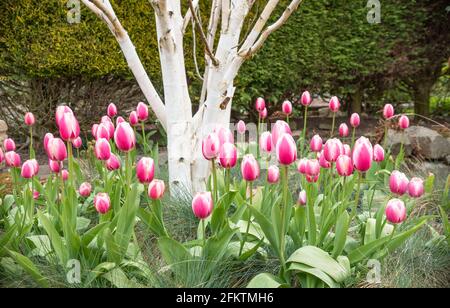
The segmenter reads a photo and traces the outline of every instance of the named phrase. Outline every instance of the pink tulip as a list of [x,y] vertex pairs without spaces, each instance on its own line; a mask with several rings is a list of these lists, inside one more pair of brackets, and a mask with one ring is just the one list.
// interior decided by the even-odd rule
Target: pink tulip
[[54,173],[57,174],[59,174],[62,168],[62,166],[61,162],[57,161],[56,161],[49,159],[49,162],[48,162],[50,170]]
[[398,224],[402,222],[406,219],[406,209],[405,205],[403,201],[398,199],[391,199],[387,204],[385,212],[386,218],[388,221],[394,224]]
[[216,133],[219,139],[220,146],[221,146],[226,143],[234,143],[234,138],[233,134],[230,129],[219,125],[219,126],[215,128],[214,133]]
[[200,219],[204,219],[208,218],[211,214],[213,210],[213,201],[212,197],[211,192],[206,192],[202,193],[197,193],[194,197],[192,201],[192,209],[195,216]]
[[389,186],[392,193],[402,196],[408,189],[408,187],[409,181],[405,174],[399,171],[395,170],[391,173],[391,175],[389,179]]
[[73,113],[65,112],[67,113],[64,113],[58,124],[59,128],[59,132],[62,139],[66,141],[71,141],[79,137],[80,133],[80,127],[78,122]]
[[[103,124],[107,128],[110,138],[114,135],[115,129],[114,125],[111,119],[107,116],[103,116],[101,120],[101,124]],[[98,131],[97,134],[98,136]]]
[[82,139],[80,137],[76,138],[76,139],[72,141],[72,145],[77,149],[81,148],[82,144]]
[[305,91],[302,93],[301,100],[301,104],[304,106],[309,106],[312,102],[311,96],[309,91]]
[[305,206],[307,203],[307,195],[305,190],[301,190],[299,194],[298,200],[298,204],[302,206]]
[[111,205],[110,199],[107,193],[98,193],[94,198],[94,205],[98,213],[102,214],[106,214],[109,210]]
[[243,159],[241,165],[241,172],[243,179],[249,182],[256,180],[259,177],[260,173],[260,169],[258,163],[252,154],[248,154],[243,157]]
[[267,179],[268,183],[273,184],[277,183],[279,181],[280,173],[279,169],[277,166],[273,165],[268,168]]
[[394,107],[390,104],[386,104],[383,109],[383,116],[385,119],[389,119],[393,117],[394,115]]
[[55,116],[56,122],[56,124],[59,128],[59,124],[63,117],[65,113],[68,113],[73,115],[73,112],[70,107],[62,105],[57,107]]
[[326,160],[330,162],[335,162],[339,156],[340,155],[344,153],[344,150],[342,142],[339,139],[335,138],[331,138],[333,139],[328,139],[324,146],[323,150],[323,154]]
[[335,96],[334,96],[330,99],[329,103],[329,107],[332,112],[338,112],[340,107],[340,103],[338,98]]
[[149,184],[148,191],[148,196],[153,200],[157,200],[162,198],[164,194],[165,189],[165,185],[164,181],[156,179],[155,179]]
[[112,171],[120,169],[121,165],[121,163],[119,159],[115,154],[111,153],[111,154],[110,158],[106,161],[106,166],[109,171]]
[[271,133],[272,137],[272,143],[275,147],[277,144],[278,140],[282,135],[286,133],[290,135],[292,135],[291,129],[290,129],[289,125],[285,121],[279,120],[273,125]]
[[90,183],[86,182],[85,182],[81,184],[79,188],[79,193],[81,196],[86,198],[89,197],[92,191],[92,187]]
[[355,169],[359,171],[364,172],[370,169],[372,164],[373,156],[373,149],[372,145],[368,139],[364,137],[360,137],[355,143],[352,156],[352,160],[354,164]]
[[114,136],[110,134],[110,129],[108,124],[106,123],[102,123],[100,124],[99,124],[96,130],[96,134],[95,138],[96,140],[104,138],[105,139],[109,140]]
[[33,192],[33,198],[34,200],[38,200],[40,196],[40,195],[39,191],[35,190]]
[[261,151],[268,153],[270,153],[272,150],[272,137],[270,132],[263,132],[260,137],[259,144]]
[[319,175],[306,175],[306,180],[310,183],[316,183],[318,181]]
[[322,138],[317,134],[313,136],[310,142],[310,147],[311,151],[315,152],[319,152],[322,150],[323,144]]
[[32,159],[29,161],[33,164],[34,170],[34,174],[35,176],[38,175],[40,168],[38,161],[36,159]]
[[349,156],[349,157],[353,156],[351,154],[351,149],[350,145],[346,144],[343,144],[344,153],[342,154]]
[[302,174],[306,174],[307,164],[308,164],[308,160],[307,158],[303,158],[301,159],[300,159],[297,165],[297,168],[298,172]]
[[0,164],[2,164],[5,159],[4,153],[2,149],[0,147]]
[[118,125],[115,131],[114,136],[115,143],[118,149],[124,152],[128,152],[134,148],[136,143],[136,139],[133,128],[132,129],[128,122],[123,122]]
[[227,142],[223,144],[219,152],[219,159],[220,165],[224,168],[229,169],[235,167],[235,166],[237,162],[237,150],[236,146],[232,143]]
[[267,108],[264,108],[260,113],[259,111],[259,116],[262,120],[263,119],[267,118],[268,114]]
[[118,112],[117,109],[116,105],[114,103],[110,103],[108,106],[107,111],[107,115],[112,118],[116,116]]
[[375,162],[380,162],[384,160],[385,156],[385,152],[383,148],[383,147],[378,144],[377,143],[374,147],[374,151],[373,158]]
[[340,137],[347,137],[349,134],[349,129],[346,123],[342,123],[341,125],[340,123],[339,129],[339,133]]
[[205,139],[203,139],[202,146],[202,152],[205,159],[210,160],[214,159],[218,156],[220,149],[220,141],[218,136],[214,133],[211,133],[207,135]]
[[358,113],[353,113],[350,118],[350,123],[353,128],[355,128],[359,126],[360,124],[360,117]]
[[49,138],[47,145],[48,151],[48,155],[51,160],[60,161],[64,161],[67,157],[67,149],[65,143],[59,138],[51,138],[50,140]]
[[155,168],[153,159],[148,157],[142,157],[137,164],[136,169],[136,175],[138,179],[141,183],[149,183],[153,180],[154,176],[154,172]]
[[100,124],[93,124],[91,129],[91,133],[94,138],[97,139],[97,132],[99,125]]
[[266,106],[265,105],[265,100],[263,98],[259,97],[256,100],[255,105],[255,109],[259,112],[263,111]]
[[276,145],[276,152],[277,158],[279,163],[283,165],[289,165],[293,163],[297,158],[297,147],[295,142],[293,138],[290,134],[283,134],[278,140],[277,144]]
[[413,177],[410,181],[408,185],[408,192],[410,196],[414,198],[418,198],[422,196],[424,193],[424,184],[422,179],[415,177]]
[[49,133],[47,133],[46,135],[45,133],[44,140],[44,148],[48,156],[48,146],[49,140],[54,138],[53,134]]
[[14,140],[10,138],[8,138],[4,140],[4,148],[6,152],[14,151],[16,150],[16,146]]
[[350,176],[353,172],[353,163],[350,157],[345,155],[340,155],[337,160],[336,163],[336,167],[337,171],[340,176]]
[[238,133],[242,135],[245,134],[246,130],[246,125],[244,121],[240,120],[237,124],[237,129]]
[[290,115],[292,112],[292,103],[289,101],[287,100],[283,102],[282,107],[282,112],[287,115]]
[[410,123],[409,119],[406,115],[402,115],[399,120],[399,126],[401,129],[405,129],[409,127]]
[[318,176],[320,173],[320,167],[321,167],[318,160],[316,159],[309,159],[306,165],[306,174],[312,177]]
[[138,104],[136,110],[138,118],[141,122],[146,121],[148,118],[149,114],[148,107],[145,103],[141,102],[139,103]]
[[136,111],[132,111],[129,116],[129,121],[132,126],[136,126],[139,122],[138,115],[137,117],[137,113]]
[[321,153],[317,153],[318,160],[321,167],[327,169],[331,167],[331,163],[328,161],[326,159],[323,153],[323,151],[319,152]]
[[10,151],[5,153],[5,160],[6,166],[11,167],[19,168],[21,165],[21,160],[20,155],[13,151]]
[[35,165],[29,160],[28,160],[23,163],[21,170],[21,176],[26,179],[30,179],[35,176],[36,171],[35,169]]
[[35,115],[34,117],[33,113],[29,112],[25,114],[24,121],[27,126],[33,126],[35,123]]
[[67,181],[69,178],[69,173],[68,171],[64,169],[64,170],[61,171],[61,176],[63,181]]
[[97,159],[101,160],[106,161],[111,157],[111,147],[107,139],[103,138],[101,138],[96,141],[94,151],[97,158]]
[[121,123],[126,122],[126,121],[122,116],[118,116],[120,117],[117,117],[116,122],[116,126],[120,124]]

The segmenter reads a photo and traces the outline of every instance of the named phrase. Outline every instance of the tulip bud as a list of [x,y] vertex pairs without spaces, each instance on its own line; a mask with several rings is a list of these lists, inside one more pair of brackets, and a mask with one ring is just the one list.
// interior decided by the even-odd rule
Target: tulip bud
[[116,126],[120,124],[121,123],[126,122],[124,118],[122,116],[118,116],[120,117],[117,117],[116,122]]
[[212,197],[211,192],[206,192],[202,193],[197,193],[194,197],[192,203],[192,209],[195,216],[200,219],[204,219],[208,218],[211,214],[213,209],[213,201]]
[[277,183],[279,181],[280,173],[279,169],[277,166],[273,165],[268,168],[267,179],[268,183],[273,184]]
[[118,149],[124,152],[128,152],[132,150],[135,146],[136,142],[136,138],[133,130],[129,124],[130,123],[124,122],[118,125],[116,129],[114,134],[114,138],[116,145]]
[[81,148],[82,144],[82,139],[79,137],[77,138],[72,141],[72,145],[77,149]]
[[106,161],[106,166],[109,171],[112,171],[120,169],[121,165],[121,163],[119,159],[115,154],[111,153],[111,154],[110,158]]
[[138,118],[141,122],[142,122],[147,120],[149,115],[148,107],[145,103],[141,102],[139,102],[136,110]]
[[40,195],[39,191],[35,190],[33,192],[33,199],[35,200],[39,199]]
[[383,109],[383,116],[385,119],[389,119],[393,117],[394,115],[394,107],[390,104],[386,104]]
[[392,193],[402,196],[407,190],[408,188],[409,181],[405,174],[399,171],[395,170],[391,173],[391,175],[389,179],[389,186]]
[[263,119],[267,118],[268,113],[267,108],[264,108],[260,113],[259,111],[259,116],[262,120]]
[[255,105],[255,109],[259,112],[263,111],[266,106],[265,105],[265,100],[263,98],[259,97],[256,100]]
[[348,124],[343,123],[341,125],[340,123],[339,129],[339,133],[340,137],[347,137],[349,134],[349,129],[347,125]]
[[337,160],[336,163],[336,167],[337,171],[340,176],[350,176],[353,172],[353,163],[350,157],[345,155],[340,155]]
[[323,151],[319,152],[321,153],[317,153],[318,160],[321,167],[327,169],[331,167],[331,163],[328,161],[326,159],[323,153]]
[[328,162],[335,162],[339,156],[340,155],[344,153],[344,150],[342,142],[338,139],[337,138],[328,139],[324,146],[323,153],[323,154],[325,158]]
[[306,174],[312,177],[318,176],[320,173],[320,167],[321,167],[318,160],[316,159],[309,159],[306,165]]
[[210,160],[214,159],[218,156],[220,148],[220,141],[216,133],[211,133],[207,135],[205,139],[203,139],[202,146],[202,152],[205,159]]
[[370,169],[372,164],[373,156],[373,148],[369,140],[364,137],[360,137],[355,143],[352,156],[352,160],[354,164],[355,169],[359,171],[364,172]]
[[91,129],[91,133],[94,138],[97,139],[97,132],[99,125],[100,124],[93,124]]
[[301,190],[299,194],[298,200],[298,204],[302,206],[305,206],[307,203],[307,195],[305,190]]
[[108,106],[107,111],[107,115],[112,118],[116,116],[118,112],[117,109],[116,105],[114,103],[110,103]]
[[302,93],[301,100],[301,104],[304,106],[309,106],[312,102],[311,96],[309,92],[310,91],[305,91]]
[[214,133],[216,133],[219,139],[220,148],[223,144],[228,143],[234,143],[234,138],[233,134],[230,129],[224,127],[220,125],[215,128]]
[[64,169],[64,170],[61,171],[61,176],[63,181],[67,181],[69,178],[69,173],[68,171]]
[[422,196],[424,193],[424,184],[422,179],[415,177],[413,177],[410,181],[408,185],[408,192],[410,196],[414,198],[418,198]]
[[349,156],[349,157],[353,156],[351,154],[351,149],[350,145],[346,144],[343,144],[344,153],[342,154]]
[[386,216],[386,219],[390,222],[394,224],[398,224],[402,222],[406,219],[406,208],[403,201],[398,199],[391,199],[387,204],[385,212]]
[[[107,138],[108,140],[114,136],[115,128],[113,123],[111,119],[107,116],[103,116],[101,120],[101,124],[103,124],[107,128],[110,138]],[[97,137],[99,133],[97,131]]]
[[310,147],[311,151],[315,152],[319,152],[322,150],[323,144],[322,138],[317,134],[313,136],[310,142]]
[[94,198],[94,205],[98,213],[102,214],[106,214],[109,211],[110,207],[110,199],[107,193],[98,193]]
[[109,143],[107,139],[103,138],[101,138],[97,140],[95,144],[95,154],[97,158],[97,159],[105,161],[109,159],[111,156],[111,148]]
[[162,198],[164,194],[165,189],[165,185],[164,181],[156,179],[155,179],[149,184],[148,191],[148,196],[153,200],[157,200]]
[[59,174],[62,168],[62,164],[58,161],[56,161],[49,159],[49,162],[48,162],[50,170],[54,173]]
[[33,126],[35,123],[35,118],[33,114],[34,113],[29,112],[25,114],[24,121],[27,126]]
[[65,112],[60,120],[58,125],[61,138],[66,141],[71,141],[79,137],[80,133],[80,129],[79,124],[73,113],[67,112]]
[[289,115],[292,113],[292,105],[290,101],[287,100],[283,102],[282,107],[282,111],[284,114]]
[[232,143],[228,142],[223,144],[220,150],[219,155],[219,159],[220,165],[224,168],[228,169],[232,168],[236,165],[237,161],[237,150],[236,146]]
[[102,123],[97,126],[95,139],[97,140],[103,138],[109,140],[111,139],[113,135],[110,134],[110,129],[108,124],[106,123]]
[[329,103],[329,107],[332,112],[338,112],[340,107],[340,103],[338,98],[335,96],[334,96],[330,99]]
[[11,167],[19,168],[21,165],[21,160],[20,155],[13,151],[10,151],[5,153],[5,160],[6,166]]
[[21,176],[26,179],[30,179],[36,175],[35,164],[30,160],[28,160],[23,163],[21,170]]
[[291,129],[290,129],[289,125],[285,121],[279,120],[273,125],[271,133],[272,137],[272,143],[275,147],[277,144],[278,140],[282,135],[286,133],[290,135],[292,135]]
[[153,159],[148,157],[142,157],[137,164],[136,169],[136,175],[140,182],[143,183],[149,183],[153,180],[154,176],[154,170],[155,168]]
[[136,126],[138,124],[139,120],[137,114],[137,112],[136,111],[132,111],[129,116],[129,121],[132,126]]
[[61,105],[63,106],[57,106],[55,117],[56,121],[56,125],[59,127],[60,122],[62,119],[65,113],[68,113],[73,115],[73,112],[70,107]]
[[385,157],[385,153],[383,147],[378,144],[377,143],[374,147],[374,151],[373,158],[375,162],[379,162],[383,161]]
[[246,130],[246,125],[244,121],[240,120],[237,124],[237,129],[238,133],[242,135],[245,134]]
[[10,138],[8,138],[4,140],[4,148],[6,152],[14,151],[16,150],[16,146],[14,140]]
[[297,165],[297,169],[299,173],[304,174],[306,174],[306,167],[308,163],[308,159],[307,158],[303,158],[301,159],[300,159]]
[[293,163],[297,158],[297,147],[295,142],[293,138],[290,134],[283,134],[278,140],[277,144],[276,145],[276,152],[277,158],[279,163],[283,165],[289,165]]
[[259,144],[261,151],[268,153],[270,153],[272,150],[272,137],[270,132],[263,132],[260,137]]
[[243,159],[241,165],[241,172],[243,179],[249,182],[256,180],[259,177],[260,173],[260,169],[258,163],[252,154],[248,154],[243,157]]
[[67,157],[67,149],[65,143],[59,138],[52,138],[48,140],[47,147],[48,151],[48,155],[51,160],[58,161],[64,161]]
[[86,198],[90,196],[92,189],[91,183],[85,182],[81,184],[79,188],[79,193],[81,196]]
[[407,116],[403,115],[402,115],[399,120],[399,126],[401,129],[405,129],[409,127],[410,124],[409,119]]
[[360,117],[358,113],[353,113],[350,118],[350,123],[353,128],[355,128],[359,126],[360,124]]

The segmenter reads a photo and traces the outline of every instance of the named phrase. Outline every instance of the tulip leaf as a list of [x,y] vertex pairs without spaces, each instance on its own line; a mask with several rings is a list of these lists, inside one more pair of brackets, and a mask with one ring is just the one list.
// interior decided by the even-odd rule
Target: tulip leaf
[[323,271],[317,268],[311,267],[304,264],[297,263],[293,263],[289,266],[288,271],[293,271],[305,273],[313,276],[319,279],[331,288],[340,288],[340,287],[339,283],[335,282],[332,278]]
[[47,279],[43,276],[30,259],[23,255],[19,253],[12,251],[8,250],[9,255],[28,273],[39,286],[46,288],[50,287],[49,286]]
[[279,247],[279,237],[277,237],[275,231],[274,232],[274,227],[270,221],[256,209],[250,207],[250,209],[257,223],[260,225],[261,229],[265,236],[269,241],[272,247],[276,248]]
[[104,222],[95,226],[89,230],[85,232],[83,236],[81,237],[81,241],[82,247],[87,247],[97,235],[98,234],[110,223],[108,222]]
[[340,254],[341,255],[344,249],[347,237],[347,234],[349,226],[350,221],[349,220],[349,216],[346,210],[340,216],[337,221],[336,225],[334,242],[334,246],[332,254],[333,258],[337,258]]
[[280,278],[269,273],[261,273],[256,276],[251,280],[247,286],[247,288],[281,288],[288,287],[288,285],[280,279]]
[[48,217],[38,210],[37,214],[39,220],[46,232],[50,240],[55,253],[57,256],[61,264],[64,265],[68,262],[68,253],[67,248],[63,241],[61,237]]

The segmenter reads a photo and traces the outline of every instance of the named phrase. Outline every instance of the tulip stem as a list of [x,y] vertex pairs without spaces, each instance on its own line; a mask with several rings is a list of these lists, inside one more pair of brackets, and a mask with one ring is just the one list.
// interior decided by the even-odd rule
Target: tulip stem
[[131,156],[131,152],[130,150],[127,154],[126,165],[126,170],[127,188],[127,195],[131,188],[131,184],[132,178],[131,180],[132,174],[132,163]]
[[143,150],[145,156],[147,149],[147,143],[145,131],[145,124],[143,121],[141,124],[142,131],[143,143]]
[[203,255],[205,255],[206,239],[205,221],[203,218],[201,221],[202,228],[202,232],[203,238],[202,237],[203,243],[203,247],[202,251]]
[[355,140],[355,137],[356,129],[357,128],[353,127],[352,132],[352,136],[351,147],[353,148]]
[[257,158],[259,161],[260,155],[259,141],[260,135],[260,130],[261,118],[260,114],[258,114],[258,118],[257,133],[257,138],[256,142],[257,144]]
[[384,135],[383,148],[386,149],[386,145],[387,139],[388,127],[387,122],[386,120],[384,127],[385,125],[384,130]]
[[285,252],[285,236],[286,230],[285,226],[286,212],[288,204],[288,166],[283,166],[282,182],[283,188],[282,200],[281,217],[281,223],[280,244],[280,260],[285,273],[286,272],[285,263],[284,250]]
[[34,157],[33,144],[33,130],[31,125],[30,127],[30,140],[29,153],[30,159],[36,158]]
[[253,183],[251,182],[247,182],[247,188],[249,191],[249,196],[248,215],[248,219],[247,224],[246,231],[243,237],[243,241],[241,243],[239,254],[239,256],[241,256],[249,232],[251,221],[251,213],[249,208],[252,206],[253,194]]
[[334,134],[335,122],[336,113],[334,112],[333,111],[332,123],[332,127],[330,135],[330,138],[332,138]]
[[360,192],[362,177],[362,173],[360,172],[358,172],[358,179],[357,190],[355,198],[354,206],[352,210],[350,222],[355,216],[357,211],[357,209],[359,202]]
[[228,168],[226,169],[225,170],[225,180],[226,192],[228,193],[230,190],[230,169]]
[[306,136],[307,120],[307,116],[308,106],[305,106],[304,117],[304,125],[302,135],[302,148],[301,150],[302,156],[306,151],[305,145],[307,144],[306,141]]
[[218,202],[218,195],[217,178],[217,172],[215,164],[215,159],[212,159],[211,161],[212,165],[212,169],[213,183],[214,201],[214,202]]
[[70,141],[67,141],[68,157],[69,167],[68,165],[69,171],[69,181],[74,187],[74,183],[73,181],[74,177],[73,170],[73,156],[72,145]]

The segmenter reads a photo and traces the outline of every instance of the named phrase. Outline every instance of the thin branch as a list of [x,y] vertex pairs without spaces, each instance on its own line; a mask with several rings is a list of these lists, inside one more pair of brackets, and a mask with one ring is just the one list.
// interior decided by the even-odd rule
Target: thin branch
[[195,26],[196,25],[192,24],[192,28],[193,42],[193,58],[195,66],[195,69],[197,74],[199,78],[203,81],[203,77],[201,75],[198,64],[197,57],[196,41],[196,37]]
[[188,0],[189,6],[192,13],[192,15],[193,19],[199,30],[200,34],[200,36],[205,46],[205,50],[207,54],[210,58],[211,59],[214,66],[219,66],[219,62],[217,58],[216,58],[211,50],[206,37],[201,26],[200,22],[199,22],[197,14],[195,13],[195,9],[192,0]]
[[[183,26],[182,31],[183,35],[185,33],[188,26],[192,18],[192,12],[190,8],[189,7],[183,19]],[[193,3],[195,9],[197,9],[197,8],[199,4],[199,0],[194,0]]]

